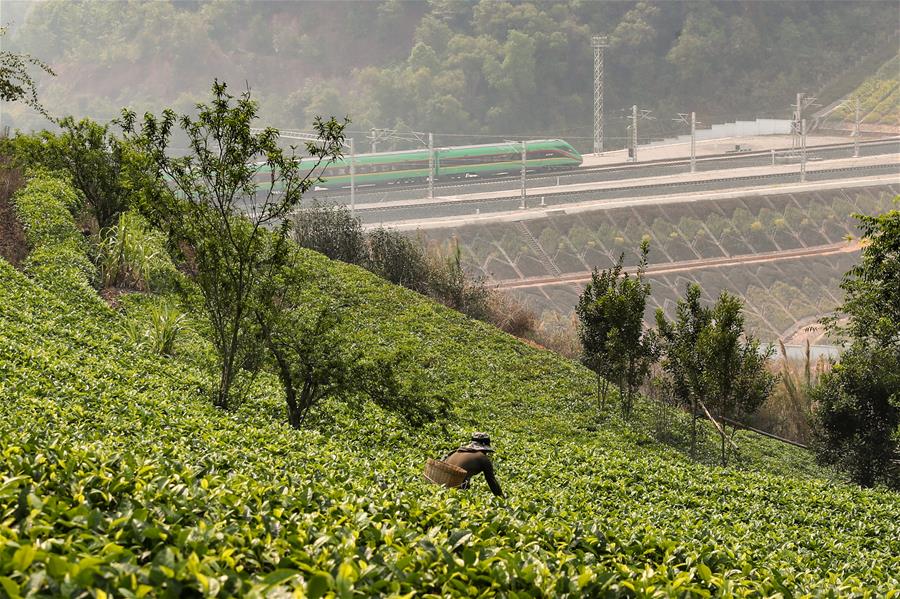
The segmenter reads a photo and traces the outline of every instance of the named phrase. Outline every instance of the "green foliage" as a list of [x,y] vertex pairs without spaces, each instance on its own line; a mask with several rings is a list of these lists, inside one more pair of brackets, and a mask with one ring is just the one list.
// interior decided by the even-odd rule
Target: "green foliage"
[[318,203],[310,207],[300,210],[293,219],[292,238],[301,246],[321,253],[332,259],[339,260],[350,264],[365,265],[369,256],[366,241],[366,237],[359,219],[352,216],[347,208],[343,206],[329,207]]
[[[23,102],[44,116],[49,118],[48,114],[38,100],[35,81],[29,71],[33,67],[53,77],[55,74],[51,68],[41,61],[28,54],[22,54],[3,50],[0,54],[0,101],[11,102]],[[6,35],[6,27],[0,27],[0,40]]]
[[875,343],[890,347],[900,347],[900,210],[892,210],[876,216],[857,215],[865,245],[860,263],[847,273],[841,285],[846,294],[845,299],[839,311],[850,317],[849,324],[843,331],[855,340]]
[[892,58],[883,64],[875,74],[865,80],[851,93],[843,104],[835,110],[833,116],[849,123],[855,123],[857,100],[859,104],[859,117],[863,123],[869,123],[885,125],[899,125],[900,121],[896,108],[900,99],[900,76],[897,71],[900,66],[900,54],[895,54]]
[[308,270],[288,265],[262,291],[263,300],[256,307],[255,318],[265,346],[269,351],[284,392],[289,425],[301,429],[313,409],[330,399],[343,402],[355,412],[361,412],[363,401],[370,400],[381,407],[405,416],[408,422],[415,424],[434,420],[436,414],[446,413],[443,402],[429,402],[429,392],[417,385],[407,390],[398,380],[395,371],[399,363],[397,356],[385,355],[374,358],[366,354],[353,336],[341,327],[342,321],[359,306],[342,304],[327,295],[323,302],[320,293],[331,286],[321,280],[312,288]]
[[432,247],[428,259],[429,266],[428,281],[429,295],[449,307],[459,311],[472,318],[487,321],[490,316],[489,300],[491,296],[491,292],[481,279],[471,277],[463,268],[459,243],[454,241],[446,252],[438,246]]
[[[608,34],[611,46],[604,58],[607,79],[605,103],[611,113],[635,103],[669,115],[692,105],[706,122],[784,113],[797,89],[816,89],[861,59],[894,47],[895,13],[889,2],[777,3],[745,4],[721,0],[706,3],[672,2],[495,1],[465,2],[353,2],[351,10],[332,3],[160,2],[133,6],[126,14],[103,2],[75,3],[53,0],[36,3],[10,42],[54,64],[74,65],[44,89],[47,104],[69,113],[74,104],[90,114],[113,114],[122,98],[138,99],[140,112],[173,100],[172,90],[178,90],[179,111],[204,98],[204,83],[216,72],[234,81],[252,72],[251,86],[268,91],[261,103],[268,123],[307,123],[316,115],[353,115],[360,129],[387,127],[442,133],[568,135],[589,138],[592,69],[591,34]],[[624,135],[624,123],[610,118],[605,135],[611,145]],[[662,120],[645,124],[648,136],[669,128]],[[15,115],[19,124],[28,116]]]
[[82,234],[75,225],[70,211],[79,205],[79,201],[74,189],[64,180],[47,173],[34,171],[27,174],[28,183],[12,197],[14,205],[25,230],[26,238],[31,250],[25,262],[25,270],[48,285],[59,285],[80,290],[93,301],[97,299],[91,287],[97,276],[95,267],[87,256],[87,244]]
[[164,290],[171,287],[178,275],[165,249],[166,240],[160,232],[150,230],[145,219],[137,212],[130,211],[121,214],[115,226],[101,231],[96,260],[100,273],[101,280],[104,287],[125,286],[141,291]]
[[841,356],[841,361],[814,391],[813,397],[818,404],[815,414],[815,432],[818,457],[822,462],[837,465],[849,473],[854,481],[866,487],[881,483],[900,489],[900,358],[900,211],[893,210],[874,217],[859,216],[865,241],[861,262],[848,272],[841,285],[847,294],[839,311],[849,319],[841,331],[852,339],[851,348]]
[[[80,594],[264,596],[268,594],[400,595],[412,593],[446,596],[751,595],[798,594],[847,596],[888,595],[896,588],[900,508],[894,495],[821,480],[694,465],[643,437],[620,430],[620,423],[587,433],[583,407],[590,401],[591,373],[570,362],[530,347],[359,270],[303,251],[298,265],[313,281],[330,280],[322,295],[354,303],[339,326],[353,333],[368,357],[402,350],[415,357],[415,365],[395,372],[405,385],[414,379],[455,399],[447,427],[410,428],[379,410],[334,411],[335,422],[299,432],[283,425],[277,382],[265,376],[237,414],[224,414],[208,405],[202,389],[209,383],[185,355],[164,360],[111,336],[121,317],[83,303],[77,295],[48,293],[0,261],[0,457],[3,548],[0,571],[6,593],[76,596]],[[497,472],[510,499],[496,500],[477,482],[468,493],[429,486],[420,476],[424,458],[438,455],[471,429],[491,428],[498,453]],[[788,457],[763,443],[759,453],[773,452],[779,465]]]
[[386,280],[424,294],[428,293],[429,269],[427,258],[421,244],[397,231],[380,227],[368,233],[369,256],[368,269]]
[[56,134],[45,130],[32,135],[19,134],[7,143],[7,148],[19,163],[68,173],[74,186],[83,196],[100,229],[114,226],[119,215],[127,207],[129,191],[124,174],[127,152],[121,141],[109,131],[109,127],[88,119],[77,121],[72,117],[65,117],[56,122],[63,132]]
[[[306,151],[314,158],[308,171],[299,158],[278,147],[278,132],[270,127],[257,134],[250,131],[259,109],[247,90],[238,100],[228,93],[226,83],[213,82],[211,103],[198,105],[196,118],[186,114],[179,116],[169,108],[158,118],[147,112],[139,128],[133,111],[123,110],[122,125],[129,139],[148,157],[160,180],[166,181],[175,193],[158,195],[156,203],[143,205],[153,222],[161,224],[173,245],[186,246],[194,281],[203,294],[205,310],[219,358],[220,379],[213,402],[219,407],[229,407],[232,386],[241,369],[256,358],[253,337],[249,332],[253,297],[284,258],[289,213],[299,204],[302,196],[317,179],[316,173],[322,162],[338,157],[343,139],[343,126],[332,120],[325,122],[317,119],[314,125],[322,143],[307,142]],[[173,130],[177,125],[187,137],[191,153],[175,158],[168,152]],[[260,183],[257,177],[264,167],[270,175],[268,183]],[[265,226],[278,227],[271,235]]]
[[775,350],[770,346],[761,351],[759,341],[745,334],[741,301],[723,291],[714,305],[710,307],[701,305],[700,298],[702,291],[698,284],[689,284],[684,299],[678,299],[675,320],[670,322],[659,308],[656,315],[663,357],[662,365],[668,375],[672,393],[682,406],[688,408],[692,416],[691,453],[696,456],[697,421],[701,416],[701,409],[710,418],[714,416],[720,420],[716,423],[720,437],[720,456],[723,467],[727,458],[726,433],[728,419],[735,420],[751,414],[765,401],[774,383],[774,378],[766,369],[766,363]]
[[186,316],[170,299],[154,303],[148,310],[146,319],[130,318],[125,322],[124,330],[126,335],[135,346],[146,348],[150,351],[163,356],[172,356],[174,352],[175,342],[180,333],[184,330],[186,322]]
[[655,336],[643,329],[643,316],[651,285],[643,280],[649,249],[649,242],[645,240],[640,246],[641,256],[638,268],[634,274],[623,272],[624,252],[613,267],[602,271],[594,270],[591,279],[580,296],[575,310],[580,322],[579,332],[582,348],[582,362],[597,374],[598,401],[601,408],[606,396],[606,381],[617,381],[622,399],[622,413],[627,416],[631,413],[634,394],[646,376],[650,366],[656,357]]
[[900,490],[900,388],[900,353],[894,348],[857,343],[841,355],[841,360],[813,391],[812,398],[816,405],[815,445],[819,459],[824,463],[836,465],[849,474],[856,483],[868,487],[879,483]]
[[711,310],[709,324],[700,332],[697,349],[703,369],[701,375],[706,399],[716,414],[720,415],[721,455],[722,465],[726,465],[726,419],[741,420],[754,413],[767,398],[774,384],[774,378],[765,368],[775,350],[771,345],[762,350],[759,340],[745,334],[742,310],[743,304],[739,299],[723,291]]

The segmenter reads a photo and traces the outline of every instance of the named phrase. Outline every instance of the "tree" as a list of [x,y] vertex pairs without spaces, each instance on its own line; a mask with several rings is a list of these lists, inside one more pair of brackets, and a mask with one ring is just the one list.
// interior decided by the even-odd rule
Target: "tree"
[[876,344],[856,343],[841,355],[841,362],[812,390],[812,399],[815,406],[814,448],[819,462],[836,466],[847,473],[854,482],[867,488],[880,483],[895,489],[900,489],[900,389],[900,352]]
[[770,345],[762,350],[758,340],[745,333],[741,300],[723,291],[710,312],[710,320],[698,337],[698,351],[703,369],[704,386],[710,406],[719,419],[717,429],[720,436],[722,467],[727,463],[726,433],[729,422],[736,428],[735,421],[755,412],[766,399],[774,386],[775,377],[765,368],[775,349]]
[[73,185],[81,192],[101,230],[115,225],[119,215],[126,209],[130,192],[124,174],[127,151],[122,142],[109,131],[109,126],[87,119],[76,121],[70,116],[55,121],[63,131],[57,135],[46,130],[34,135],[19,135],[9,142],[10,149],[18,161],[32,165],[40,165],[52,170],[66,170],[71,176]]
[[[265,345],[269,350],[285,394],[288,422],[293,428],[300,428],[314,408],[328,398],[341,399],[358,409],[360,400],[367,399],[384,408],[402,414],[412,425],[433,420],[437,414],[445,413],[447,402],[442,398],[433,398],[425,386],[424,377],[411,377],[411,385],[405,388],[395,374],[396,367],[402,360],[402,356],[373,356],[366,352],[341,330],[343,316],[352,306],[340,304],[332,299],[336,295],[326,290],[318,295],[305,293],[312,288],[308,273],[294,267],[295,260],[288,260],[277,276],[271,277],[261,289],[260,298],[254,309],[255,319]],[[317,281],[317,285],[327,287],[326,282]],[[322,303],[321,294],[329,298]]]
[[683,406],[688,407],[692,416],[691,453],[696,457],[697,421],[704,412],[713,422],[720,436],[722,466],[727,464],[727,424],[752,413],[765,401],[774,384],[774,378],[766,369],[766,363],[775,350],[770,345],[761,351],[759,341],[745,333],[741,300],[723,291],[712,307],[701,306],[700,299],[702,291],[699,285],[692,284],[687,287],[684,300],[678,300],[675,321],[669,322],[661,309],[657,310],[656,317],[664,360],[663,367],[669,375],[673,393]]
[[[859,222],[865,244],[861,261],[846,274],[841,285],[846,294],[844,302],[837,312],[850,318],[846,325],[837,329],[854,340],[890,347],[900,347],[900,210],[893,210],[877,216],[855,215]],[[829,323],[834,326],[839,324],[837,319],[829,319]],[[900,203],[900,195],[894,201]]]
[[856,483],[868,487],[880,483],[900,489],[900,211],[893,210],[878,216],[859,216],[865,242],[861,261],[846,274],[841,285],[845,292],[845,301],[838,311],[841,318],[846,318],[846,324],[841,325],[837,317],[827,320],[831,329],[850,337],[851,345],[830,374],[826,374],[811,394],[816,406],[814,414],[814,444],[819,462],[835,465],[849,474]]
[[676,307],[676,319],[672,322],[668,321],[661,307],[656,312],[656,319],[663,357],[662,366],[669,376],[669,381],[674,395],[681,405],[689,409],[692,417],[691,448],[691,455],[696,457],[697,422],[700,413],[698,404],[706,394],[705,380],[702,376],[704,362],[699,350],[699,339],[711,320],[710,310],[700,304],[701,287],[691,283],[686,290],[684,299],[678,299]]
[[643,316],[651,286],[643,280],[649,251],[649,242],[645,240],[641,245],[641,257],[637,272],[633,275],[623,272],[624,252],[612,268],[601,271],[595,269],[589,282],[580,297],[576,309],[580,324],[579,329],[583,363],[597,374],[598,405],[602,409],[606,399],[609,381],[616,381],[620,391],[622,412],[627,416],[631,412],[634,394],[646,375],[651,364],[656,358],[655,336],[643,328]]
[[[28,54],[23,54],[6,51],[0,51],[0,101],[16,102],[21,101],[49,119],[48,113],[38,100],[35,82],[29,71],[33,67],[55,77],[53,70],[46,64]],[[0,39],[4,36],[7,28],[0,28]]]
[[[292,146],[290,154],[278,147],[278,131],[269,127],[257,133],[250,130],[259,110],[248,89],[238,99],[227,92],[226,84],[216,80],[212,86],[212,102],[197,105],[197,117],[165,110],[159,118],[147,113],[139,126],[134,111],[123,110],[121,122],[127,137],[145,152],[159,179],[165,182],[175,193],[159,195],[154,202],[143,206],[153,221],[164,227],[174,245],[181,248],[184,260],[201,292],[203,303],[219,362],[219,379],[213,403],[228,408],[233,384],[241,368],[256,356],[252,320],[255,294],[286,259],[286,237],[289,227],[288,215],[300,202],[302,196],[318,179],[322,162],[338,158],[342,144],[344,124],[316,119],[314,126],[320,141],[306,143],[306,152],[312,157],[308,164],[297,157]],[[176,125],[186,137],[189,153],[183,156],[170,156],[170,142]]]

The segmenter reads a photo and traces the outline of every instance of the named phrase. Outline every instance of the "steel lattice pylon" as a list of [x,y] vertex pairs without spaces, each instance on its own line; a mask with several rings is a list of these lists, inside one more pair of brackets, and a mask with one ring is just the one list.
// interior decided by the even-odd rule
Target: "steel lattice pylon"
[[608,40],[607,36],[592,36],[591,42],[594,53],[594,119],[593,130],[594,134],[593,145],[594,154],[603,152],[603,52],[604,48],[608,47]]

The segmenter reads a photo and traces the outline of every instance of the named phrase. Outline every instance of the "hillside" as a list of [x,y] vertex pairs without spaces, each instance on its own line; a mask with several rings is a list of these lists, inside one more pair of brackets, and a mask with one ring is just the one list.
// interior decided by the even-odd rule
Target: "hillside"
[[[453,400],[449,421],[416,429],[374,408],[331,407],[311,428],[297,432],[284,425],[277,383],[261,375],[238,411],[215,410],[208,401],[205,343],[194,333],[181,337],[174,358],[162,358],[132,344],[123,332],[126,321],[141,319],[154,298],[123,298],[124,313],[110,308],[87,285],[92,274],[78,232],[63,206],[71,191],[60,183],[40,211],[19,210],[33,249],[21,272],[0,260],[0,535],[0,586],[9,595],[77,596],[90,588],[95,596],[299,595],[546,596],[786,595],[893,596],[900,584],[900,502],[894,494],[860,489],[818,477],[806,454],[738,436],[747,454],[743,470],[698,465],[615,418],[597,419],[591,374],[576,364],[537,349],[358,269],[311,253],[304,254],[312,304],[327,291],[353,308],[345,325],[368,355],[385,352],[406,357],[400,377]],[[473,429],[489,430],[498,449],[497,475],[510,499],[493,499],[479,480],[470,493],[439,489],[421,479],[422,464],[462,442]]]
[[887,127],[886,132],[900,125],[900,53],[887,60],[872,76],[867,78],[854,90],[848,95],[844,106],[835,110],[829,119],[842,121],[844,125],[853,125],[855,121],[855,98],[859,97],[861,127],[862,131],[873,130],[882,130],[877,127],[873,129],[871,125]]
[[[39,94],[51,114],[85,116],[104,121],[116,116],[125,104],[140,112],[163,104],[184,111],[203,98],[213,77],[226,80],[236,89],[249,85],[262,102],[264,121],[285,129],[308,129],[315,115],[352,115],[358,144],[371,127],[435,132],[438,146],[478,141],[472,135],[548,137],[563,137],[585,150],[592,136],[592,34],[608,34],[610,44],[604,58],[606,135],[611,148],[623,146],[626,126],[620,112],[634,105],[653,110],[657,120],[642,124],[642,136],[669,136],[678,129],[670,120],[678,113],[693,109],[706,124],[763,116],[787,118],[797,91],[814,93],[836,77],[896,43],[896,8],[889,2],[683,2],[481,1],[431,0],[427,2],[368,1],[324,2],[70,2],[54,0],[18,5],[7,0],[13,27],[3,48],[33,53],[55,69],[57,78],[40,77]],[[45,120],[14,104],[5,110],[4,121],[14,128],[44,127]]]

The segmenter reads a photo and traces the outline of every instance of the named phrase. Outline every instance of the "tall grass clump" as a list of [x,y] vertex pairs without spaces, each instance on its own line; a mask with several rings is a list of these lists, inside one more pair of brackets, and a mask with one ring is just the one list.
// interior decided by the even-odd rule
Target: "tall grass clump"
[[96,250],[97,254],[96,259],[103,287],[124,287],[143,292],[160,289],[170,282],[175,270],[165,250],[165,239],[162,233],[151,230],[144,218],[135,212],[126,212],[121,214],[116,224],[101,231]]
[[185,329],[186,321],[186,316],[171,300],[165,300],[150,307],[147,311],[145,318],[129,319],[124,326],[124,332],[134,345],[163,356],[170,356],[174,355],[175,342],[180,333]]
[[832,363],[823,357],[814,362],[811,357],[810,343],[807,339],[803,358],[798,359],[789,358],[783,342],[779,340],[780,359],[772,364],[771,369],[774,373],[779,375],[775,386],[768,399],[754,416],[750,424],[756,427],[795,441],[806,444],[810,442],[812,437],[811,415],[814,407],[811,397],[811,391],[819,382],[823,374],[831,370]]

